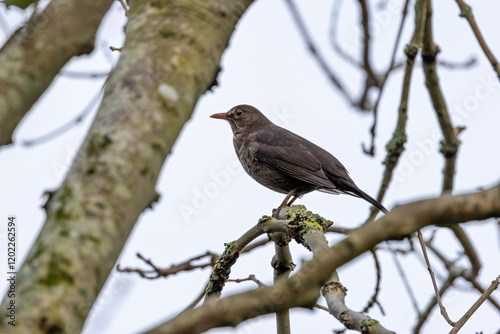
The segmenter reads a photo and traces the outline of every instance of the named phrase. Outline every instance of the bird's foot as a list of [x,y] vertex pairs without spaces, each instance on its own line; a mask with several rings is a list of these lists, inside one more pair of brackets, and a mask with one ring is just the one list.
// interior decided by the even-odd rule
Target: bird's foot
[[[281,204],[275,209],[273,209],[272,217],[278,219],[280,211],[285,207],[290,207],[293,203],[299,196],[294,195],[294,194],[297,189],[292,189],[287,195]],[[293,195],[293,197],[289,202],[290,197],[292,197]]]
[[279,211],[281,211],[281,209],[280,208],[276,208],[272,210],[272,217],[278,219],[279,215]]
[[273,209],[272,213],[272,217],[278,219],[279,219],[279,215],[281,211],[285,206],[280,206],[277,208]]
[[277,208],[272,210],[272,217],[278,219],[279,219],[280,211],[281,213],[282,209],[287,208],[288,210],[289,206],[287,205],[281,205]]

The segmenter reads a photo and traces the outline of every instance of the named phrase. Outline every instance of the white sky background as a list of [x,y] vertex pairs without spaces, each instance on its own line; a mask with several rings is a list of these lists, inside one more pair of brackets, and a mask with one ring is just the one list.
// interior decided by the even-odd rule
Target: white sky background
[[[209,250],[221,253],[225,243],[236,239],[282,201],[283,196],[261,186],[243,172],[234,153],[230,128],[225,122],[208,118],[210,114],[226,111],[236,104],[247,103],[257,107],[277,123],[305,137],[326,149],[342,161],[359,187],[375,197],[383,170],[384,147],[393,133],[401,90],[402,70],[395,72],[386,87],[381,105],[375,159],[363,155],[360,143],[369,143],[370,114],[361,114],[348,105],[314,62],[297,32],[283,1],[257,1],[239,23],[228,50],[223,55],[219,86],[201,98],[191,119],[185,126],[162,171],[157,186],[162,200],[141,216],[118,261],[123,266],[148,268],[134,255],[138,251],[163,268]],[[70,78],[60,75],[14,133],[14,145],[0,148],[1,217],[16,214],[19,225],[19,259],[25,258],[45,219],[43,192],[59,187],[97,110],[80,124],[52,141],[28,148],[22,146],[21,142],[45,134],[76,117],[98,91],[103,80]],[[434,38],[442,50],[439,60],[464,61],[474,55],[479,64],[468,70],[439,69],[439,77],[455,125],[466,125],[458,158],[455,194],[492,186],[499,181],[499,126],[500,85],[465,20],[459,17],[455,1],[434,1]],[[128,274],[112,273],[84,329],[84,333],[136,333],[172,316],[189,304],[202,289],[209,275],[208,268],[152,281]],[[397,204],[440,195],[443,159],[438,151],[441,134],[424,85],[422,69],[416,64],[412,80],[406,151],[396,172],[397,182],[393,183],[383,204],[389,209]],[[386,327],[399,333],[407,333],[416,320],[408,297],[389,253],[379,252],[382,268],[382,284],[379,299],[386,313],[384,317],[376,306],[368,313]],[[99,30],[97,48],[92,55],[75,58],[64,70],[98,72],[109,70],[120,54],[109,51],[108,46],[122,47],[124,16],[121,7],[115,2]],[[351,92],[359,92],[361,76],[332,52],[327,40],[332,2],[312,3],[301,0],[298,4],[307,25],[330,64]],[[367,217],[369,204],[353,197],[311,193],[298,202],[341,226],[355,227]],[[354,310],[362,309],[371,296],[375,282],[374,264],[368,254],[339,269],[340,280],[348,289],[346,304]],[[499,273],[499,232],[494,221],[465,225],[483,263],[480,280],[485,288]],[[388,64],[400,18],[400,1],[393,0],[387,8],[374,14],[376,25],[372,57],[377,70],[385,69]],[[271,259],[275,248],[269,245],[239,258],[231,273],[231,278],[244,278],[253,273],[265,283],[272,283]],[[500,2],[484,1],[472,4],[475,17],[491,49],[500,58],[497,15],[500,11]],[[343,326],[324,311],[292,310],[293,332],[329,333]],[[427,271],[420,258],[412,255],[401,258],[422,310],[433,294]],[[360,54],[358,9],[355,2],[343,1],[339,39],[344,47]],[[458,280],[459,289],[445,295],[444,301],[452,319],[457,320],[479,296],[469,292],[467,283]],[[500,322],[499,314],[486,302],[465,326],[463,333],[498,331]],[[266,316],[243,323],[235,329],[215,329],[209,333],[269,333],[275,330],[274,316]],[[441,229],[435,242],[452,260],[460,249],[447,230]],[[7,11],[1,7],[0,18],[12,33],[28,14],[14,9]],[[433,313],[423,333],[445,333],[450,329],[437,311]],[[253,283],[227,283],[224,295],[255,288]],[[413,10],[412,6],[399,49],[408,43],[413,29]],[[297,264],[311,255],[293,242],[292,253]],[[436,275],[441,278],[445,272],[434,258]],[[331,245],[341,237],[328,235]],[[1,251],[0,261],[6,264],[6,254]],[[1,31],[0,43],[7,37],[6,31]],[[404,60],[402,50],[398,58]]]

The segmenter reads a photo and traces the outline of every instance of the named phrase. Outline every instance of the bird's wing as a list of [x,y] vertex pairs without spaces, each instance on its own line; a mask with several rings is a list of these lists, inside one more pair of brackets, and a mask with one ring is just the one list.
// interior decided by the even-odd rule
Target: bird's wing
[[328,178],[323,171],[320,161],[310,152],[306,149],[298,145],[274,145],[267,142],[258,141],[260,142],[254,142],[249,145],[249,149],[255,159],[262,162],[271,167],[289,176],[308,183],[321,187],[330,188],[332,189],[336,187]]

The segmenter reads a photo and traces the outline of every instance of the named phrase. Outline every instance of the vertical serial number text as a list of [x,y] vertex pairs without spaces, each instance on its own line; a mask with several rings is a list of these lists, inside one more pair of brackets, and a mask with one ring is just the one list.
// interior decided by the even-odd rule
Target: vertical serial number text
[[9,287],[7,293],[7,297],[9,301],[7,308],[7,312],[8,324],[14,326],[16,325],[16,293],[17,265],[17,246],[17,235],[16,216],[9,216],[7,222],[7,280],[9,283]]

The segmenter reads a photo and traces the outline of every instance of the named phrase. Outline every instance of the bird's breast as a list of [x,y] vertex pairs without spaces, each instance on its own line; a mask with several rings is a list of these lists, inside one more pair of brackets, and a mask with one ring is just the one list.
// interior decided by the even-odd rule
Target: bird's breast
[[247,174],[262,185],[277,192],[286,194],[293,189],[299,189],[298,193],[306,193],[315,189],[317,187],[311,187],[311,185],[296,179],[285,174],[268,165],[264,162],[256,159],[252,151],[257,149],[259,145],[257,133],[253,132],[246,136],[235,134],[233,141],[234,147],[239,160]]

